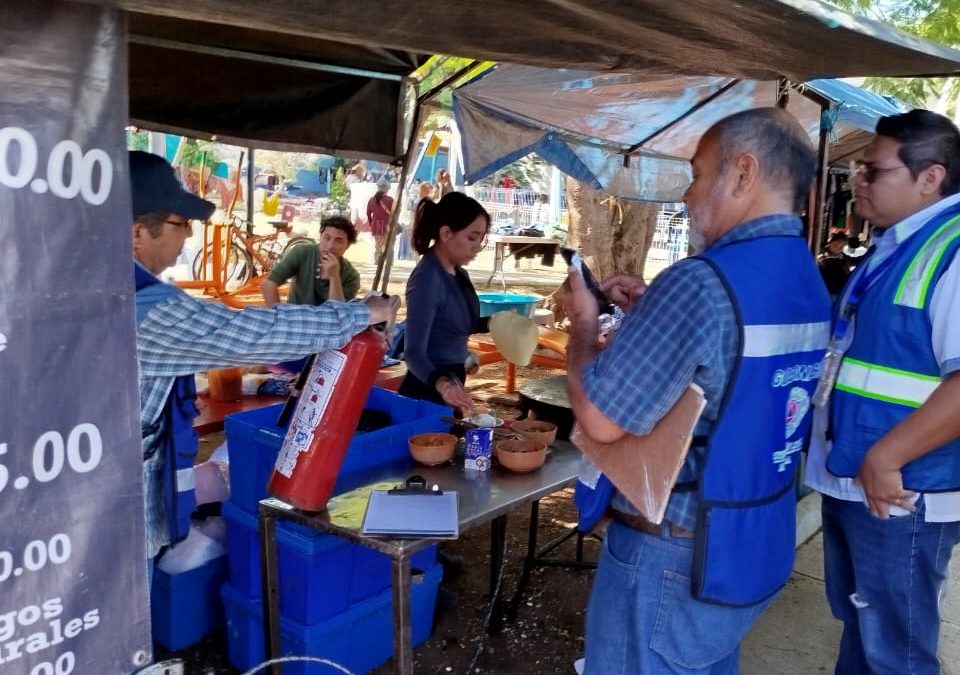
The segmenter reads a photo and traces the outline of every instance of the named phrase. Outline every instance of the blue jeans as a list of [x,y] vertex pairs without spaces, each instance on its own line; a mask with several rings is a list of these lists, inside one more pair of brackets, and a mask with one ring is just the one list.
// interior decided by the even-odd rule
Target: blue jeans
[[824,495],[822,505],[826,593],[833,615],[844,624],[835,675],[940,675],[937,653],[940,625],[940,597],[946,581],[952,548],[960,539],[960,523],[925,523],[922,499],[912,515],[886,519],[874,517],[863,503],[840,500]]
[[694,540],[645,534],[615,522],[609,527],[601,553],[587,613],[585,667],[584,675],[658,675],[663,674],[736,675],[739,668],[739,642],[773,599],[742,609],[700,602],[691,596],[691,575]]

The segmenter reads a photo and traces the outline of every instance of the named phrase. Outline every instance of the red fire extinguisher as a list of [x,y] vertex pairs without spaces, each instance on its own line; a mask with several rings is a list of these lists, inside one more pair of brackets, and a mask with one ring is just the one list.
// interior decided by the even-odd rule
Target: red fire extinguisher
[[289,427],[268,485],[268,493],[302,510],[309,511],[323,511],[331,494],[345,456],[386,351],[386,342],[373,328],[356,336],[344,348],[318,353],[300,395],[300,400]]

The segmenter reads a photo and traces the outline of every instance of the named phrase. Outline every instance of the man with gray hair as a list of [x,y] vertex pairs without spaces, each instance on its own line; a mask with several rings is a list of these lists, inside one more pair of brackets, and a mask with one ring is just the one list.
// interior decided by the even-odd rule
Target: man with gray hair
[[806,243],[797,210],[806,199],[816,166],[815,154],[803,129],[787,112],[773,108],[744,111],[720,121],[702,137],[692,162],[694,178],[684,197],[691,215],[691,239],[702,252],[667,268],[646,290],[641,279],[618,275],[601,285],[610,300],[629,310],[620,330],[602,352],[597,342],[597,302],[575,270],[570,272],[571,291],[564,302],[572,323],[568,360],[568,390],[579,425],[595,442],[612,443],[629,434],[647,435],[692,383],[704,390],[707,403],[694,431],[694,441],[669,500],[663,523],[651,523],[598,471],[586,468],[576,488],[582,528],[592,527],[604,515],[611,517],[587,613],[585,671],[587,675],[683,673],[737,673],[740,641],[790,577],[794,556],[795,530],[794,473],[809,430],[811,397],[829,332],[829,299]]

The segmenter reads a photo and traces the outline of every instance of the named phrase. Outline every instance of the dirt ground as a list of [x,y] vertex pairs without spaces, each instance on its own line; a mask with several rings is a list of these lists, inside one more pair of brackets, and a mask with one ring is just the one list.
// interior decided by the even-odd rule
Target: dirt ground
[[[484,525],[464,532],[458,540],[442,545],[449,555],[463,559],[462,570],[443,579],[441,587],[445,601],[438,603],[435,625],[430,640],[415,649],[415,672],[424,674],[471,673],[542,675],[573,672],[572,662],[582,655],[585,610],[592,578],[591,571],[549,566],[533,570],[515,622],[505,624],[499,635],[488,635],[485,627],[490,605],[490,526]],[[225,636],[218,632],[192,648],[172,655],[159,649],[157,659],[173,656],[184,659],[188,675],[233,674],[240,673],[228,665]],[[523,509],[510,513],[501,594],[508,602],[514,592],[526,550],[529,510]],[[541,499],[539,539],[541,545],[572,528],[577,520],[570,489]],[[504,363],[487,365],[467,384],[478,400],[504,393]],[[517,370],[518,383],[557,374],[555,370],[533,366]],[[202,460],[222,442],[222,433],[203,438],[200,454]],[[570,560],[575,556],[575,539],[570,539],[549,557]],[[598,550],[595,540],[585,539],[585,560],[596,560]],[[497,414],[511,418],[520,411],[498,403]],[[393,673],[390,662],[374,671],[378,675]]]

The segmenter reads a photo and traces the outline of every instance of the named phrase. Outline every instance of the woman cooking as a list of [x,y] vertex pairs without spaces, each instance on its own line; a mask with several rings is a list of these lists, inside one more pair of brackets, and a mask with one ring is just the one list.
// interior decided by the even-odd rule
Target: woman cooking
[[463,415],[469,415],[473,406],[471,397],[464,387],[466,372],[465,365],[468,355],[467,342],[470,334],[485,331],[488,321],[480,318],[479,298],[464,268],[483,249],[490,222],[489,215],[477,201],[459,192],[451,192],[435,203],[428,199],[421,199],[415,215],[412,238],[415,250],[423,256],[408,279],[406,290],[407,313],[404,354],[408,372],[399,389],[401,395],[442,403],[458,409]]

